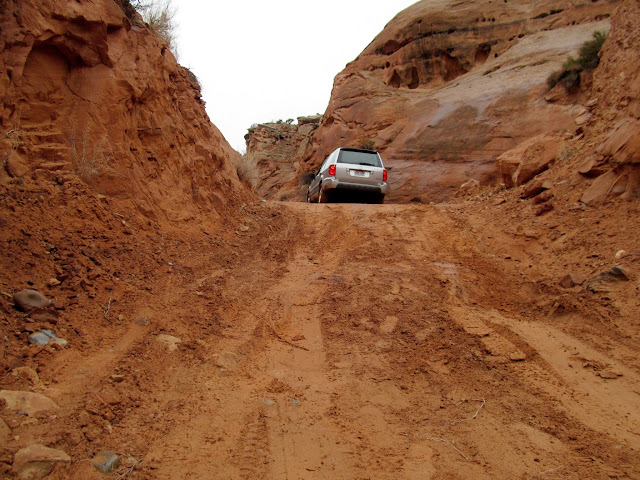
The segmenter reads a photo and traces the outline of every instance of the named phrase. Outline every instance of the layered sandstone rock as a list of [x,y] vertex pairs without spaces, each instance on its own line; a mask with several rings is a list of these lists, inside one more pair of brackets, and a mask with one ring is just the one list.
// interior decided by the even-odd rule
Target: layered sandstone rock
[[498,167],[504,183],[506,187],[512,187],[521,185],[527,182],[540,173],[548,169],[556,158],[561,140],[557,135],[549,134],[534,137],[523,142],[515,148],[508,151],[499,156],[497,160]]
[[499,181],[495,158],[530,138],[550,132],[572,131],[576,128],[574,99],[546,101],[546,79],[597,30],[608,30],[610,14],[620,1],[515,2],[423,0],[397,15],[365,50],[336,77],[330,103],[305,159],[311,169],[337,146],[356,145],[369,141],[380,151],[390,169],[391,200],[404,201],[418,196],[424,200],[444,200],[466,181],[474,178],[484,184]]
[[[256,188],[259,194],[267,198],[285,198],[290,195],[294,196],[298,193],[295,187],[296,179],[299,185],[302,179],[297,177],[297,172],[300,167],[299,159],[303,156],[309,145],[312,136],[318,127],[321,120],[320,114],[314,116],[298,117],[297,124],[277,123],[258,124],[250,128],[245,138],[247,143],[246,155],[257,165],[258,173],[258,180]],[[280,192],[281,186],[291,182],[291,186],[289,191]]]
[[145,27],[132,10],[128,17],[120,3],[113,0],[61,2],[48,0],[9,0],[0,7],[1,34],[0,75],[1,124],[4,137],[0,143],[3,164],[9,175],[29,181],[51,181],[63,183],[76,175],[98,192],[127,202],[148,216],[160,219],[181,220],[202,212],[214,212],[224,204],[226,196],[241,190],[233,165],[236,154],[206,115],[199,88],[187,70],[179,66],[166,45]]
[[629,199],[637,196],[640,189],[640,77],[637,66],[640,61],[640,51],[638,47],[640,40],[640,3],[633,0],[626,0],[613,17],[610,35],[601,52],[601,63],[594,73],[593,87],[594,119],[585,132],[585,146],[578,157],[583,159],[578,172],[585,176],[594,179],[581,197],[581,201],[590,206],[602,205],[608,200],[617,196]]

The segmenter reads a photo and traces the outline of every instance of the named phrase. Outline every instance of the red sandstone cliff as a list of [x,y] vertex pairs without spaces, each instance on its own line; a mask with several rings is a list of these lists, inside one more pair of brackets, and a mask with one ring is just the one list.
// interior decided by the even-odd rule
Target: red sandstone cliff
[[638,70],[640,58],[640,3],[636,0],[625,0],[613,17],[610,35],[601,52],[601,63],[594,73],[593,86],[591,90],[593,109],[593,113],[585,127],[584,139],[576,159],[579,163],[578,171],[581,177],[591,184],[582,196],[580,200],[588,205],[601,205],[611,198],[619,195],[628,199],[636,195],[640,182],[640,74]]
[[[245,137],[247,146],[246,154],[248,159],[256,166],[257,174],[256,191],[265,198],[292,198],[307,190],[304,184],[304,174],[298,172],[300,165],[299,159],[304,155],[309,146],[313,134],[318,127],[322,116],[316,115],[314,116],[298,117],[297,124],[277,123],[259,124],[251,127]],[[298,184],[281,191],[281,187],[295,178]]]
[[0,149],[4,166],[2,183],[9,181],[5,173],[24,182],[46,182],[64,184],[80,178],[98,193],[126,202],[148,217],[175,221],[221,210],[226,200],[242,190],[233,166],[235,153],[206,115],[199,87],[190,77],[189,72],[178,64],[168,48],[130,12],[128,18],[119,2],[113,0],[61,2],[50,0],[8,0],[0,5],[1,34],[0,75],[1,126],[3,133]]
[[598,30],[608,30],[610,15],[620,1],[515,2],[423,0],[397,15],[363,52],[336,77],[330,102],[306,156],[306,169],[311,169],[338,145],[355,145],[371,140],[391,169],[392,200],[405,201],[417,196],[426,201],[448,199],[462,183],[472,178],[486,185],[500,180],[495,161],[498,156],[534,136],[551,132],[573,132],[577,126],[575,119],[585,109],[576,103],[586,100],[578,97],[562,102],[546,101],[546,78]]

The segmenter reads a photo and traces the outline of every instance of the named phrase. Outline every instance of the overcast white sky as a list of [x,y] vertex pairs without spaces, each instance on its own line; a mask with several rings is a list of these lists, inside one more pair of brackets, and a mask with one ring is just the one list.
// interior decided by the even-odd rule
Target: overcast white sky
[[234,149],[244,152],[246,131],[254,123],[262,123],[324,112],[329,100],[334,77],[365,48],[394,16],[417,0],[328,0],[312,2],[308,0],[174,0],[173,4],[177,11],[179,62],[194,72],[200,81],[208,115]]

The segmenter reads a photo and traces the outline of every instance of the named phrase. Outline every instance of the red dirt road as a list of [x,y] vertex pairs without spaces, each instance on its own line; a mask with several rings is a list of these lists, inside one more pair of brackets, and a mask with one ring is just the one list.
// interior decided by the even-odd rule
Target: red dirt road
[[[150,291],[141,290],[119,306],[122,317],[114,325],[103,321],[92,329],[100,338],[89,348],[69,348],[35,359],[43,383],[32,388],[52,398],[62,408],[53,418],[7,420],[16,436],[7,446],[10,452],[30,440],[67,450],[73,459],[70,466],[56,469],[51,478],[96,479],[104,477],[90,466],[91,453],[107,448],[122,454],[120,473],[131,479],[534,479],[640,478],[640,367],[638,342],[617,330],[601,328],[602,315],[587,302],[561,314],[548,306],[559,296],[535,284],[535,266],[524,275],[498,252],[518,248],[517,242],[455,206],[255,204],[246,208],[236,231],[218,243],[203,241],[201,232],[186,231],[164,239],[165,255],[172,267],[144,278]],[[148,317],[149,325],[135,324],[140,317]]]

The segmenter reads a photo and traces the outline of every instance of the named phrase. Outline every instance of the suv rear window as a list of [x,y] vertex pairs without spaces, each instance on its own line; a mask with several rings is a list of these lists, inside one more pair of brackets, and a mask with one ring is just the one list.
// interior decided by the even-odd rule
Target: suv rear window
[[340,151],[337,163],[343,163],[357,165],[366,165],[370,166],[381,167],[381,163],[376,152],[370,151],[352,150],[344,149]]

